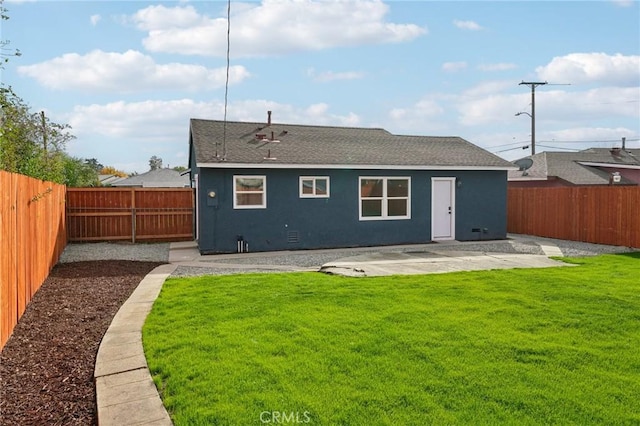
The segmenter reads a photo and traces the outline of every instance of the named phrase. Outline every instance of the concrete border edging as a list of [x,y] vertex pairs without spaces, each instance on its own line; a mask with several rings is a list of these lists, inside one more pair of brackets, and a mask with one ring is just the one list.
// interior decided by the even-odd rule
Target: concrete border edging
[[145,277],[115,315],[100,344],[97,355],[94,373],[96,392],[98,426],[144,425],[172,425],[171,420],[162,402],[149,372],[142,344],[142,327],[149,312],[165,281],[178,266],[174,264],[165,264],[157,267]]

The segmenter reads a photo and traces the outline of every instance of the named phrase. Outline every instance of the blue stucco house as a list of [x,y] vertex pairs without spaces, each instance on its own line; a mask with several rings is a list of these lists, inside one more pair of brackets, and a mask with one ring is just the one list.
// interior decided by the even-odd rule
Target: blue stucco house
[[379,128],[353,128],[272,123],[270,113],[264,123],[190,119],[190,175],[196,195],[196,239],[201,253],[220,253],[331,248],[424,243],[441,240],[506,239],[507,171],[515,168],[512,164],[458,137],[398,136]]

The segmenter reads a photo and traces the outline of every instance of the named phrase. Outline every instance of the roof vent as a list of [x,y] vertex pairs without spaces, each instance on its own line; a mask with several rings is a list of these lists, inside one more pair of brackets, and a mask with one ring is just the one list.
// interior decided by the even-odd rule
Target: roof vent
[[621,148],[617,147],[615,147],[611,149],[610,152],[613,156],[620,156],[621,154]]
[[267,122],[267,126],[270,126],[271,124],[271,117],[272,111],[267,111],[268,118]]
[[610,185],[617,184],[621,182],[621,176],[619,172],[613,172],[610,174],[609,183]]
[[272,157],[270,152],[270,148],[267,153],[267,156],[262,158],[265,160],[277,160],[277,158],[276,157]]
[[281,141],[277,139],[275,139],[275,136],[273,130],[271,133],[271,137],[269,139],[266,134],[256,134],[256,140],[257,140],[264,143],[278,143]]

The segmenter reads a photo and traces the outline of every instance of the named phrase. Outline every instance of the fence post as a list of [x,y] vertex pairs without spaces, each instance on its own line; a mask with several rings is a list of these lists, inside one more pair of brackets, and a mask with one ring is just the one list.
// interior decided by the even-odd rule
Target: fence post
[[135,188],[131,188],[131,200],[132,222],[132,243],[134,243],[135,245],[136,239],[136,213],[135,192]]

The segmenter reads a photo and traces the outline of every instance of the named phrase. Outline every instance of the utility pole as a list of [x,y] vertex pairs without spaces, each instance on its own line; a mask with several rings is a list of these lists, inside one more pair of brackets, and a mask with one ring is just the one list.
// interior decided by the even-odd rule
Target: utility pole
[[45,154],[46,156],[47,152],[47,134],[46,121],[45,112],[41,110],[41,119],[43,135],[43,146]]
[[548,84],[547,82],[527,82],[523,81],[518,85],[527,85],[531,87],[531,115],[530,113],[531,119],[531,155],[535,155],[535,87]]

